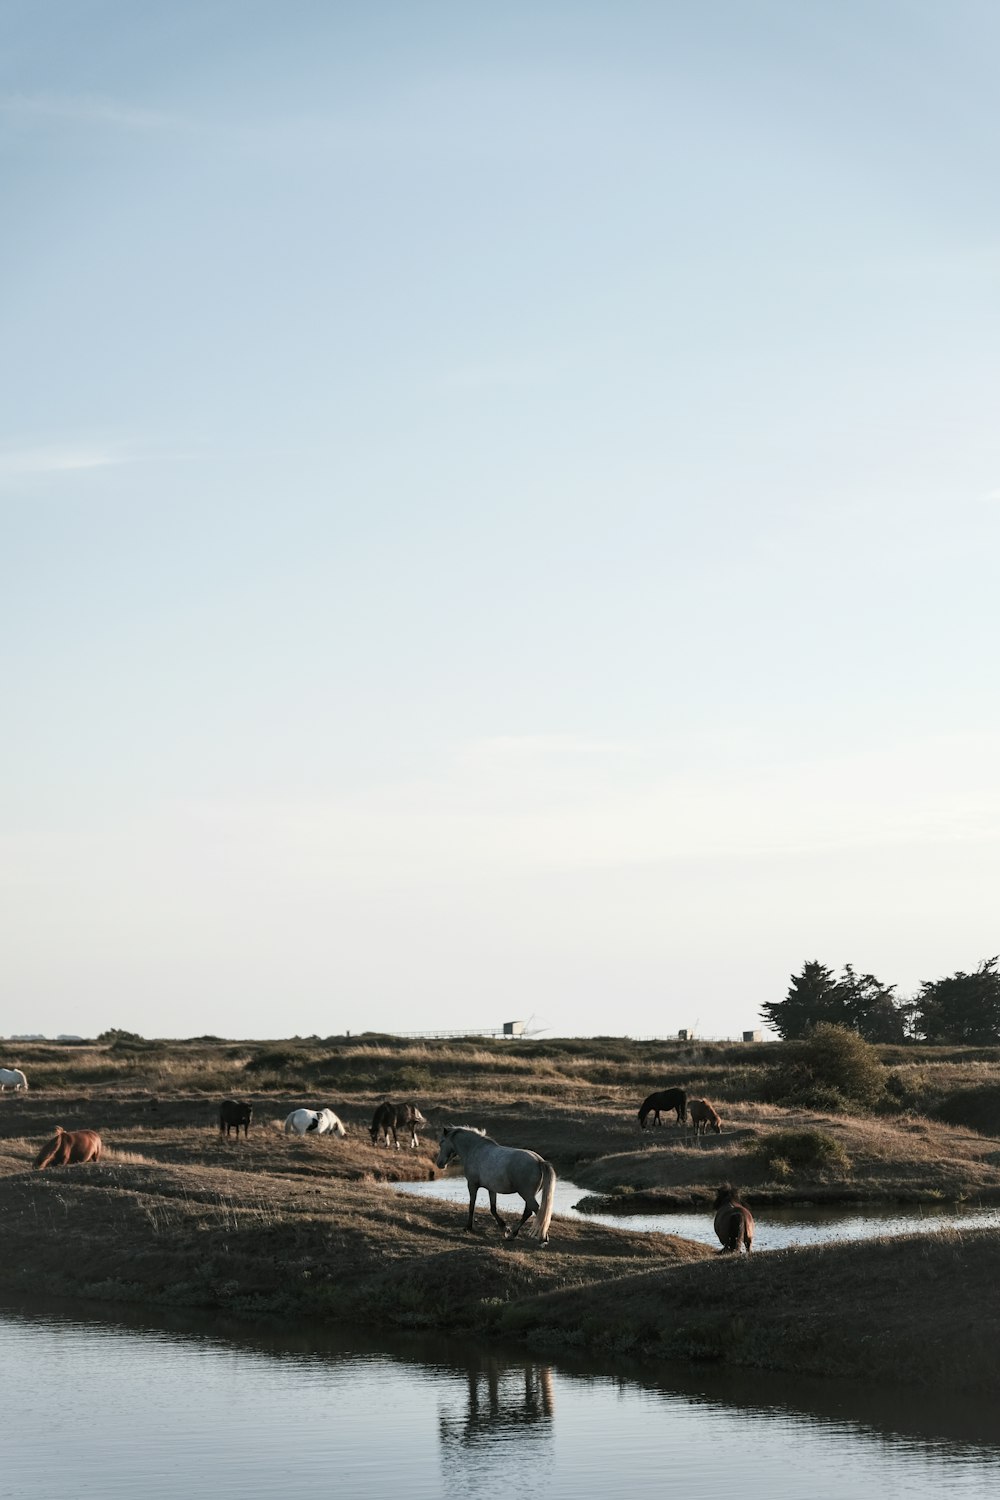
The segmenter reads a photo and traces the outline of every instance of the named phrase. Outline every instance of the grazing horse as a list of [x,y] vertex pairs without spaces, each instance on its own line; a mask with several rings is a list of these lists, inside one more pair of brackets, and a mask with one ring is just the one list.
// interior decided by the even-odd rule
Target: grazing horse
[[19,1069],[0,1068],[0,1092],[4,1092],[8,1087],[13,1088],[15,1092],[29,1089],[25,1074]]
[[647,1117],[652,1113],[653,1119],[651,1123],[658,1126],[662,1124],[660,1111],[676,1111],[678,1126],[686,1119],[687,1096],[685,1091],[679,1087],[652,1093],[643,1102],[638,1111],[639,1127],[645,1130]]
[[235,1127],[237,1138],[242,1125],[246,1139],[253,1114],[253,1105],[251,1101],[227,1099],[221,1103],[219,1114],[219,1131],[229,1137],[231,1129]]
[[714,1204],[715,1211],[714,1228],[722,1247],[719,1254],[732,1252],[739,1253],[741,1246],[745,1246],[747,1255],[751,1253],[754,1234],[754,1219],[749,1209],[740,1201],[737,1190],[729,1184],[723,1184],[718,1190]]
[[300,1108],[290,1113],[284,1123],[285,1133],[303,1135],[310,1133],[319,1135],[335,1133],[341,1137],[346,1136],[346,1129],[334,1112],[328,1108],[318,1111],[305,1108]]
[[[500,1145],[481,1130],[471,1127],[446,1126],[443,1132],[436,1164],[441,1169],[457,1156],[467,1178],[470,1200],[467,1230],[472,1230],[477,1197],[480,1187],[487,1188],[491,1214],[502,1230],[504,1239],[515,1237],[531,1216],[535,1215],[534,1222],[525,1229],[526,1234],[546,1244],[553,1211],[556,1174],[551,1164],[533,1151]],[[526,1204],[521,1219],[513,1229],[497,1214],[496,1193],[520,1195]]]
[[64,1127],[57,1126],[53,1138],[42,1147],[34,1162],[34,1170],[41,1170],[51,1165],[62,1165],[76,1163],[99,1162],[103,1154],[103,1144],[99,1133],[89,1129],[66,1131]]
[[704,1134],[709,1127],[714,1133],[720,1134],[722,1126],[721,1118],[707,1099],[690,1099],[687,1105],[690,1121],[696,1134]]
[[379,1136],[383,1136],[383,1143],[388,1146],[389,1135],[391,1130],[395,1148],[400,1150],[397,1132],[400,1128],[409,1128],[411,1148],[418,1148],[417,1126],[428,1124],[426,1119],[412,1102],[396,1103],[385,1101],[376,1108],[370,1129],[372,1144],[379,1145]]

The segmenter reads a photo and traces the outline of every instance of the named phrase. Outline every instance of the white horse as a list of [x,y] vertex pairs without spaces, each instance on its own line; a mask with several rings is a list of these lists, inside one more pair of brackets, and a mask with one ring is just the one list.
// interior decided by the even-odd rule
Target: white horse
[[303,1135],[309,1133],[321,1135],[326,1134],[336,1134],[341,1137],[346,1136],[346,1128],[333,1111],[327,1108],[318,1111],[305,1108],[300,1108],[290,1113],[284,1123],[284,1133]]
[[[470,1201],[467,1229],[472,1230],[477,1197],[480,1187],[485,1187],[489,1197],[491,1214],[502,1229],[505,1239],[514,1237],[534,1213],[535,1219],[525,1232],[545,1245],[553,1213],[556,1173],[552,1165],[533,1151],[500,1145],[478,1128],[447,1126],[443,1132],[436,1164],[441,1169],[457,1156],[465,1173],[469,1187]],[[497,1213],[496,1197],[498,1193],[520,1195],[526,1204],[521,1220],[512,1230]]]
[[27,1091],[28,1085],[25,1074],[19,1069],[0,1068],[0,1092],[4,1092],[8,1087],[12,1087],[15,1092],[22,1090]]

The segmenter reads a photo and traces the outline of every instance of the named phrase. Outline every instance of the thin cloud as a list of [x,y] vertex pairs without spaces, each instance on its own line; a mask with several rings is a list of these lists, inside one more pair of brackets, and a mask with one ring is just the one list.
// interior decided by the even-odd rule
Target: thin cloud
[[116,466],[130,461],[125,451],[107,445],[67,444],[53,444],[17,449],[0,450],[0,483],[23,477],[68,473]]
[[135,131],[184,130],[192,128],[190,123],[181,117],[164,112],[135,106],[101,96],[67,96],[48,94],[11,94],[0,97],[0,110],[8,117],[23,123],[53,121],[100,125]]

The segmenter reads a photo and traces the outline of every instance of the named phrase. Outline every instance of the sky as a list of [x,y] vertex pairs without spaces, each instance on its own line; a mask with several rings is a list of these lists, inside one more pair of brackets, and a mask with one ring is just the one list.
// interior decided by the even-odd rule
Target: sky
[[996,547],[1000,528],[1000,212],[996,81],[1000,12],[987,0],[722,0],[710,7],[667,0],[513,0],[503,7],[448,0],[179,0],[157,7],[106,0],[6,0],[0,11],[0,681],[0,1035],[130,1029],[148,1036],[280,1036],[497,1026],[516,1017],[552,1035],[739,1036],[809,958],[872,972],[903,995],[1000,950]]

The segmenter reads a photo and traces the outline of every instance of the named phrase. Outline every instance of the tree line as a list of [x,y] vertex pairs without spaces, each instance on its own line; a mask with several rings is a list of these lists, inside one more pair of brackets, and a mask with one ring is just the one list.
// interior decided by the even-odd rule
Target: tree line
[[860,974],[848,963],[839,976],[817,960],[807,961],[799,974],[793,974],[785,999],[762,1005],[761,1014],[767,1025],[785,1039],[803,1039],[821,1021],[849,1029],[871,1042],[897,1042],[918,1040],[934,1044],[1000,1045],[1000,955],[983,960],[971,974],[961,971],[934,981],[924,981],[916,995],[908,999],[896,996],[896,985],[886,985],[873,974]]

